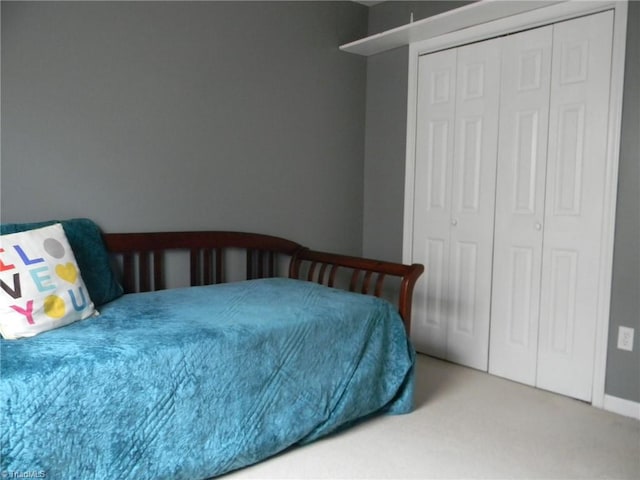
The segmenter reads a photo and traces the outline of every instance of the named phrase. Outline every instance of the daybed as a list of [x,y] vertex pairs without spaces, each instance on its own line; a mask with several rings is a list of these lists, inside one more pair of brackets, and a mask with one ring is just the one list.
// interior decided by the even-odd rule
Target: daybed
[[[88,219],[61,222],[90,296],[100,314],[26,338],[1,341],[0,416],[1,472],[58,479],[193,479],[214,477],[259,461],[295,445],[305,444],[379,413],[407,413],[412,409],[414,353],[405,333],[409,326],[413,285],[423,270],[421,265],[404,265],[313,251],[291,241],[265,235],[228,232],[181,232],[102,234]],[[397,277],[398,308],[382,298],[392,278]],[[2,234],[37,228],[45,224],[2,225]],[[175,287],[173,277],[187,276],[189,287]],[[235,281],[241,262],[245,279]],[[343,280],[349,292],[336,288]]]

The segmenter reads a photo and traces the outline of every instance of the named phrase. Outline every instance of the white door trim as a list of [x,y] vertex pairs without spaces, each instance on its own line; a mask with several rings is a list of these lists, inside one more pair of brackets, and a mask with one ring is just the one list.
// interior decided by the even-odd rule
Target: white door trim
[[600,268],[598,275],[598,304],[592,397],[592,405],[605,408],[605,382],[611,290],[619,155],[623,93],[628,0],[616,1],[569,1],[500,19],[481,23],[468,28],[410,44],[409,48],[407,124],[403,242],[403,262],[410,263],[413,255],[412,242],[414,225],[415,165],[415,140],[417,92],[417,65],[419,56],[431,52],[510,33],[606,10],[614,10],[614,26],[607,144],[605,190],[605,201],[602,225]]

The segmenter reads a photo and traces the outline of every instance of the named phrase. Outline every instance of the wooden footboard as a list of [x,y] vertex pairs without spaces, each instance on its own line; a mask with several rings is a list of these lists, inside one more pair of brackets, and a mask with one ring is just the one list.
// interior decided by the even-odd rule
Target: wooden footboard
[[[336,280],[348,275],[347,290],[382,297],[387,277],[396,277],[399,281],[399,288],[394,292],[395,302],[408,332],[410,328],[412,298],[414,286],[424,269],[421,264],[408,265],[310,250],[294,242],[278,237],[252,233],[217,231],[194,232],[111,233],[103,235],[107,248],[116,258],[120,271],[123,287],[126,293],[166,289],[166,257],[168,253],[179,251],[188,252],[189,262],[188,268],[191,287],[227,282],[227,260],[229,252],[241,250],[245,260],[244,279],[264,278],[282,276],[316,282],[330,287],[341,288]],[[279,269],[279,257],[288,257],[288,273]]]

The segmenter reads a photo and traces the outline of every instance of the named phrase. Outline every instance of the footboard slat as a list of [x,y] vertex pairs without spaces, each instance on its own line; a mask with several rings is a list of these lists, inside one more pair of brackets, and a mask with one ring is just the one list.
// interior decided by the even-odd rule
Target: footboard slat
[[369,271],[368,270],[365,274],[362,285],[361,293],[366,294],[370,293],[369,292],[369,287],[371,279],[373,272]]
[[318,275],[318,283],[324,284],[324,279],[326,271],[327,265],[328,264],[322,264]]
[[354,292],[356,291],[357,287],[356,287],[360,274],[360,270],[354,268],[351,278],[349,286],[349,291]]
[[374,294],[376,297],[380,297],[382,293],[383,283],[384,283],[385,275],[384,273],[378,273]]

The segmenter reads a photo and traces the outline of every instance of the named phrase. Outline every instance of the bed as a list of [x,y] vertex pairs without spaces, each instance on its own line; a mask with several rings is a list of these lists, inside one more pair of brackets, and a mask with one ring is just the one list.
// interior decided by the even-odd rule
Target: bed
[[[1,471],[11,475],[53,478],[201,479],[215,477],[262,460],[297,445],[303,445],[379,414],[402,414],[412,411],[415,354],[408,340],[413,286],[423,269],[421,265],[405,265],[315,251],[285,239],[266,235],[232,232],[173,232],[102,234],[88,219],[61,222],[99,314],[28,338],[1,341],[0,410]],[[189,285],[173,286],[168,272],[181,264]],[[2,233],[21,231],[35,225],[4,225]],[[396,304],[379,297],[395,295]],[[389,289],[391,278],[398,278],[397,285]]]

